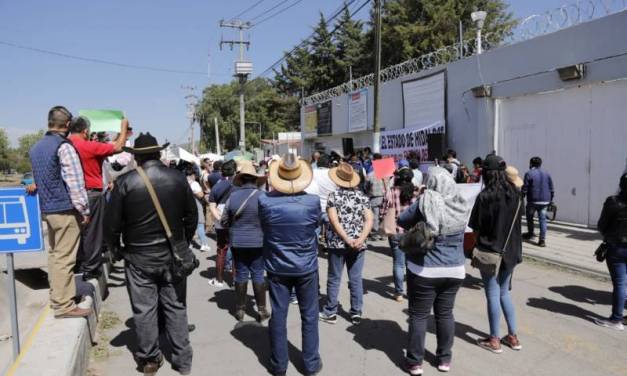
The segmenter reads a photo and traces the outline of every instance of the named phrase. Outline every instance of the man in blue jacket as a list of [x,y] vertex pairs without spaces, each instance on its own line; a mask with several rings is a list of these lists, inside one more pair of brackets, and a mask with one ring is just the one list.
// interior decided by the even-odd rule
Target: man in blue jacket
[[540,236],[538,246],[543,247],[547,246],[545,242],[547,229],[547,208],[554,198],[554,188],[552,179],[549,173],[541,169],[542,159],[537,156],[530,159],[530,170],[524,175],[524,184],[522,188],[522,192],[527,201],[527,208],[526,213],[528,232],[523,235],[524,238],[529,240],[534,238],[534,215],[537,211],[540,224]]
[[288,362],[287,319],[291,290],[295,289],[300,308],[302,327],[302,349],[304,365],[306,375],[315,375],[320,372],[322,365],[319,352],[318,315],[318,294],[317,229],[321,213],[319,197],[304,193],[305,188],[311,183],[313,174],[310,165],[292,154],[287,154],[282,159],[272,162],[269,167],[269,183],[275,191],[259,196],[259,215],[264,234],[264,265],[267,273],[272,311],[269,327],[271,347],[270,372],[274,375],[286,375]]

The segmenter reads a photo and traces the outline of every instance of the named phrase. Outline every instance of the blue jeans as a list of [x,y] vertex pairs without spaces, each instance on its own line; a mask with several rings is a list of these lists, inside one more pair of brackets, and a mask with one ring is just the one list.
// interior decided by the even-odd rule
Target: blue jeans
[[393,253],[393,268],[394,288],[396,294],[404,294],[404,281],[406,269],[406,259],[405,254],[400,248],[400,236],[398,235],[388,237],[390,247]]
[[263,283],[264,281],[264,265],[262,251],[263,253],[263,248],[232,248],[232,252],[235,265],[235,282],[240,283],[246,283],[250,278],[254,284]]
[[198,223],[196,231],[196,235],[197,235],[201,246],[208,246],[209,244],[205,231],[205,224],[203,223]]
[[268,282],[272,314],[269,325],[271,352],[270,366],[273,373],[283,373],[287,370],[288,360],[287,320],[290,300],[290,291],[295,288],[299,303],[301,319],[302,350],[304,366],[306,373],[314,373],[319,370],[321,363],[319,351],[318,314],[319,309],[318,302],[318,271],[306,275],[297,277],[268,274]]
[[623,314],[625,306],[627,274],[627,247],[620,247],[610,246],[606,260],[611,277],[613,286],[612,299],[612,313],[610,320],[615,322],[623,320]]
[[513,271],[502,266],[497,275],[489,275],[482,272],[481,275],[484,285],[487,304],[490,332],[490,336],[496,337],[500,337],[500,327],[501,309],[502,309],[508,328],[508,334],[515,335],[517,331],[516,322],[515,310],[510,293],[510,284]]
[[365,255],[364,251],[359,252],[349,249],[329,249],[328,258],[327,302],[323,309],[323,313],[330,315],[336,314],[339,306],[338,297],[340,286],[343,267],[346,265],[349,280],[350,300],[351,304],[350,315],[361,315],[363,303],[363,288],[362,273],[364,265]]
[[232,270],[233,266],[233,255],[231,247],[229,247],[226,254],[225,264],[225,268],[228,270]]
[[530,234],[534,234],[534,215],[537,211],[539,220],[540,230],[540,240],[545,240],[547,231],[547,211],[548,205],[541,204],[541,205],[530,203],[528,203],[526,209],[526,215],[528,230]]

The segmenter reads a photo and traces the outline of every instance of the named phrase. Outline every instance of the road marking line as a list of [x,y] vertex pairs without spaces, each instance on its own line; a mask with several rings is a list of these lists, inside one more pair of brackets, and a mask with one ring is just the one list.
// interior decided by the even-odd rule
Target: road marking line
[[15,373],[22,359],[28,351],[32,345],[34,339],[36,335],[40,330],[45,320],[48,316],[50,312],[50,308],[48,304],[42,312],[39,317],[36,323],[28,337],[24,343],[19,354],[17,358],[13,363],[5,375],[6,376],[13,376]]

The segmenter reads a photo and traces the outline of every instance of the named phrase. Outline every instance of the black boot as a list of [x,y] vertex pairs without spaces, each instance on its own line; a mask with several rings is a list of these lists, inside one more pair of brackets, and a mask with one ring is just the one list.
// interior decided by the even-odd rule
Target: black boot
[[247,283],[237,283],[236,281],[235,285],[236,301],[236,305],[235,316],[238,321],[243,321],[245,314],[246,303],[247,291]]
[[253,287],[256,303],[257,301],[258,313],[258,322],[262,322],[270,318],[270,314],[268,312],[266,308],[266,283],[253,283]]

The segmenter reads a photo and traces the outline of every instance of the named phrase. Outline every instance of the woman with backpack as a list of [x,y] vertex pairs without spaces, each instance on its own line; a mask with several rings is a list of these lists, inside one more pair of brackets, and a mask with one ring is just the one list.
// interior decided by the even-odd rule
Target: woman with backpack
[[619,182],[620,190],[619,194],[607,198],[604,205],[598,224],[598,228],[603,237],[607,247],[606,255],[606,261],[609,272],[611,276],[613,286],[612,299],[612,313],[608,320],[595,320],[598,325],[617,330],[624,330],[624,319],[623,314],[625,305],[627,273],[627,173],[624,173],[621,177]]
[[453,311],[456,296],[465,278],[465,258],[463,250],[464,233],[469,212],[468,203],[461,195],[451,174],[441,167],[431,167],[429,171],[425,190],[414,204],[401,213],[397,223],[406,231],[400,246],[407,254],[409,317],[409,338],[406,359],[406,370],[412,375],[421,375],[428,318],[433,307],[436,324],[437,346],[436,356],[439,371],[448,372],[450,368],[455,330],[455,322]]
[[233,179],[234,189],[226,203],[221,220],[222,226],[229,231],[230,244],[235,264],[235,275],[234,284],[236,296],[235,318],[239,321],[243,321],[245,314],[248,281],[252,280],[254,294],[258,309],[258,322],[263,321],[271,317],[266,308],[266,287],[264,274],[263,251],[263,234],[258,213],[258,199],[261,191],[258,187],[265,184],[266,178],[262,175],[258,175],[252,164],[243,164],[239,172]]
[[386,189],[384,201],[382,205],[381,216],[385,233],[388,237],[389,244],[392,251],[393,257],[394,300],[400,303],[404,301],[404,283],[406,268],[406,256],[400,248],[400,239],[405,230],[401,227],[397,226],[396,222],[400,214],[416,201],[416,190],[412,182],[413,177],[413,173],[409,167],[403,167],[396,170],[392,189]]
[[[476,199],[470,218],[469,227],[473,229],[477,243],[473,254],[472,265],[480,270],[485,289],[490,331],[490,337],[476,341],[480,347],[497,354],[502,353],[501,343],[515,350],[521,350],[522,347],[517,336],[515,309],[510,295],[512,275],[515,267],[522,262],[522,239],[521,230],[522,198],[521,191],[515,186],[521,182],[509,181],[506,172],[506,163],[500,156],[490,155],[483,161],[482,176],[485,187]],[[500,339],[500,327],[501,309],[507,322],[508,334]]]

